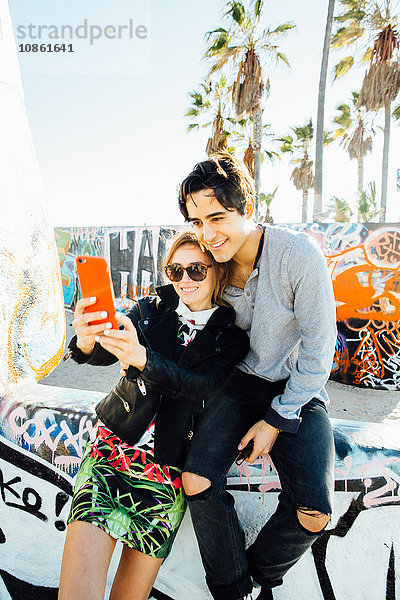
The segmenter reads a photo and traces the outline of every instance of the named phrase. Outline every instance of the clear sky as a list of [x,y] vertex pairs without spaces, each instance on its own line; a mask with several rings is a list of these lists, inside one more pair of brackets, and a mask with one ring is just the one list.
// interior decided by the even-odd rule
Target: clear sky
[[[14,29],[30,24],[80,24],[115,25],[131,23],[147,27],[147,39],[102,39],[92,44],[81,40],[64,40],[76,46],[75,55],[19,54],[26,105],[46,194],[45,202],[54,226],[170,224],[183,222],[177,207],[177,187],[196,162],[204,160],[208,129],[186,133],[188,122],[183,116],[190,103],[188,93],[197,87],[208,69],[201,59],[205,46],[204,33],[223,24],[222,16],[225,2],[217,0],[37,0],[9,0]],[[316,126],[318,82],[328,0],[287,1],[265,0],[264,26],[290,21],[298,27],[279,43],[291,62],[291,68],[267,66],[263,75],[271,80],[271,95],[265,102],[264,121],[272,124],[272,131],[279,136],[289,133],[291,126],[303,125],[311,116]],[[276,222],[296,222],[301,220],[301,193],[296,190],[289,179],[294,166],[285,158],[272,164],[265,160],[262,167],[262,190],[267,193],[280,186],[270,210]],[[337,143],[324,150],[324,203],[336,194],[354,203],[357,184],[357,166]],[[331,128],[336,104],[349,101],[351,90],[360,88],[365,69],[354,70],[339,82],[333,83],[333,67],[340,55],[331,51],[325,115],[325,129]],[[387,220],[400,221],[400,192],[396,191],[395,173],[400,166],[400,126],[393,123],[391,136]],[[379,128],[381,120],[378,116],[373,153],[365,160],[365,183],[375,179],[379,195],[383,135]],[[16,44],[35,41],[16,38]]]

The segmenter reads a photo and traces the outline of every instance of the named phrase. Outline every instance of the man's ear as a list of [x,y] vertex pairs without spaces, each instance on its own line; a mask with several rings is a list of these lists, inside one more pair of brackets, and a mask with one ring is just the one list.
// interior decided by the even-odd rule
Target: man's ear
[[251,198],[246,201],[246,217],[249,219],[253,217],[254,216],[255,206],[255,199],[253,198]]

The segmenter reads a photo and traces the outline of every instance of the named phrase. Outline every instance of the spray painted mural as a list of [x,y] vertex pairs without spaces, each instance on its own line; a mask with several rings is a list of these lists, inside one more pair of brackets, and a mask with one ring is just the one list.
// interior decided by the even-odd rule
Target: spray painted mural
[[[0,600],[56,600],[61,558],[70,503],[77,467],[95,420],[93,406],[104,394],[33,384],[15,387],[15,392],[0,400]],[[400,553],[400,443],[397,424],[382,423],[378,424],[333,420],[336,454],[334,514],[325,532],[287,575],[284,584],[273,593],[276,600],[292,600],[295,588],[297,600],[400,600],[400,570],[398,560]],[[263,456],[252,466],[245,463],[232,469],[228,483],[229,490],[234,496],[247,541],[251,543],[264,523],[276,508],[280,483],[269,457]],[[189,516],[186,515],[171,554],[164,563],[152,594],[153,598],[206,600],[210,598],[204,582],[204,574]],[[108,589],[119,559],[118,552],[111,567]]]
[[148,227],[86,228],[55,228],[55,237],[59,252],[65,307],[73,309],[80,296],[80,292],[75,267],[75,259],[77,255],[105,256],[110,264],[114,290],[118,308],[125,311],[131,308],[135,299],[154,292],[156,287],[163,284],[162,263],[170,239],[186,226],[166,227]]
[[[400,390],[400,226],[385,224],[328,223],[324,224],[303,224],[286,226],[300,231],[304,231],[314,238],[326,256],[332,278],[337,307],[338,338],[331,378],[337,381],[362,387]],[[163,284],[162,263],[169,242],[176,232],[182,230],[185,226],[169,227],[72,228],[54,230],[59,251],[65,306],[73,309],[80,294],[75,269],[75,258],[78,254],[105,255],[110,265],[118,308],[129,310],[135,298],[154,292],[155,287]]]

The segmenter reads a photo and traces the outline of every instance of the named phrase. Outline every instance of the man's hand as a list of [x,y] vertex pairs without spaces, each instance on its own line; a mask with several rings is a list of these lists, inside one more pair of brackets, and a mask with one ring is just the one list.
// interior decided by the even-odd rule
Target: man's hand
[[147,356],[146,348],[139,343],[136,330],[131,320],[127,317],[119,313],[116,313],[117,320],[124,326],[124,330],[107,329],[104,334],[95,338],[101,345],[105,349],[116,356],[120,361],[122,369],[127,369],[131,364],[141,370],[146,366]]
[[254,463],[258,456],[269,453],[275,442],[280,431],[270,425],[263,420],[261,420],[253,425],[247,433],[242,439],[238,447],[241,451],[253,438],[254,444],[254,448],[251,454],[246,460],[247,462]]

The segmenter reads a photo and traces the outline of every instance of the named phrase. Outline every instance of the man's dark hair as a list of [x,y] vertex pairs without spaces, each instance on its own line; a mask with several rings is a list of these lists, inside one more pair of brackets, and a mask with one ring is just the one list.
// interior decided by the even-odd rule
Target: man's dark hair
[[184,180],[180,185],[179,194],[179,209],[187,222],[189,218],[187,207],[187,202],[191,197],[192,194],[204,189],[213,189],[215,197],[224,208],[228,210],[237,210],[239,214],[244,215],[247,201],[254,200],[256,195],[254,182],[245,164],[226,152],[218,152],[209,156],[208,160],[196,164],[193,170]]

